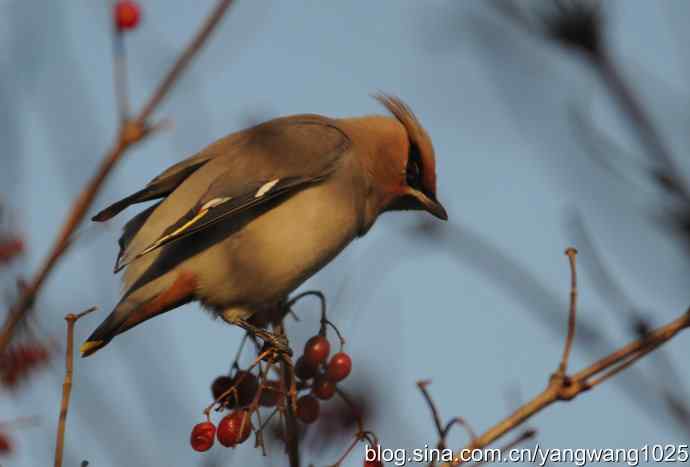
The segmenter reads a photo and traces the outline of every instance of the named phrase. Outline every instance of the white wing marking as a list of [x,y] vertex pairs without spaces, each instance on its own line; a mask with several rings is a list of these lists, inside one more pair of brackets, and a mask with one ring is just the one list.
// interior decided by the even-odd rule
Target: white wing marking
[[263,184],[256,193],[254,198],[259,198],[263,196],[268,192],[278,183],[280,179],[278,178]]

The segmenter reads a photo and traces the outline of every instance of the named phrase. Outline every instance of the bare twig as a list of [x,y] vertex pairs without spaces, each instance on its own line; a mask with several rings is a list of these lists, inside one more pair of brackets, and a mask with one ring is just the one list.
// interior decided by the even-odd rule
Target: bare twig
[[564,376],[567,372],[567,367],[574,339],[576,324],[577,296],[577,281],[576,260],[577,250],[571,247],[566,249],[565,253],[568,257],[570,265],[571,279],[570,304],[569,309],[568,329],[562,357],[557,373],[561,376]]
[[432,382],[428,380],[424,380],[422,381],[418,381],[417,384],[430,409],[438,433],[439,439],[437,446],[439,450],[446,449],[446,439],[449,431],[454,425],[459,424],[464,428],[471,442],[476,438],[476,434],[469,424],[462,417],[456,417],[452,419],[444,425],[440,417],[440,414],[426,387]]
[[71,313],[64,317],[67,322],[66,351],[65,359],[66,365],[66,369],[63,384],[62,395],[56,441],[55,456],[54,463],[55,467],[62,467],[64,444],[64,438],[72,385],[73,365],[73,355],[74,327],[77,320],[86,315],[96,310],[96,307],[92,307],[76,315]]
[[[578,238],[578,242],[587,245],[588,260],[585,264],[590,266],[590,274],[595,278],[593,282],[599,290],[601,296],[611,304],[606,309],[614,311],[617,316],[635,337],[644,337],[652,326],[651,321],[645,317],[641,307],[635,304],[625,291],[615,279],[606,266],[602,252],[598,250],[592,237],[588,231],[581,215],[575,211],[568,226],[568,230],[575,232]],[[650,386],[655,386],[662,398],[666,402],[667,410],[685,431],[690,434],[690,419],[682,417],[684,413],[689,413],[687,404],[681,395],[686,391],[683,379],[667,352],[663,349],[658,349],[652,357],[651,367],[656,375],[646,379],[651,380],[644,382],[647,393],[651,393]]]
[[444,442],[443,437],[443,423],[441,420],[439,412],[428,391],[426,387],[430,384],[430,380],[424,380],[422,381],[418,381],[417,385],[422,393],[432,414],[432,416],[439,438],[439,444]]
[[0,333],[0,354],[5,351],[11,340],[17,326],[24,318],[32,306],[41,288],[59,260],[69,248],[73,234],[83,220],[104,183],[117,163],[130,148],[150,134],[157,126],[149,124],[149,118],[160,103],[167,95],[181,74],[194,56],[203,46],[231,4],[233,0],[218,0],[217,4],[200,29],[155,90],[139,114],[134,118],[122,122],[114,144],[104,157],[95,175],[84,187],[72,206],[50,252],[24,290],[15,305],[10,308]]
[[[673,321],[652,331],[644,337],[634,340],[616,351],[597,361],[588,367],[571,376],[558,377],[557,373],[552,375],[545,390],[467,445],[463,451],[483,448],[500,438],[523,423],[538,412],[557,401],[569,401],[613,376],[629,366],[640,358],[669,341],[679,333],[690,326],[690,309]],[[453,466],[461,464],[460,453],[457,453]],[[599,374],[598,378],[592,379]]]
[[[469,424],[461,417],[456,417],[452,419],[444,425],[441,419],[439,411],[430,394],[426,387],[432,382],[429,380],[423,380],[416,383],[426,401],[430,409],[438,435],[437,448],[439,452],[445,451],[447,448],[446,440],[449,432],[454,425],[461,425],[465,430],[471,442],[475,441],[476,434]],[[432,458],[427,466],[431,467],[436,465],[436,461]]]

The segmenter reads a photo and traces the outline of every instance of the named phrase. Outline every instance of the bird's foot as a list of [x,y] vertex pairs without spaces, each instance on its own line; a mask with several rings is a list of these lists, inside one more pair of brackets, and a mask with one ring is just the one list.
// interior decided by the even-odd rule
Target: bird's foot
[[291,357],[292,355],[292,351],[289,346],[288,340],[285,334],[279,334],[273,333],[253,325],[245,320],[241,319],[234,319],[229,322],[238,326],[244,329],[249,333],[261,339],[267,347],[273,350],[279,355]]

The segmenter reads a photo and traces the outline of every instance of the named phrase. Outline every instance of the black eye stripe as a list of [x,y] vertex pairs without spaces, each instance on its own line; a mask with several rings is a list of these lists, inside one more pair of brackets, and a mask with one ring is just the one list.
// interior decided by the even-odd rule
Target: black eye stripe
[[409,161],[408,164],[406,173],[407,177],[408,184],[413,184],[420,178],[421,170],[418,165],[416,161]]
[[420,190],[422,189],[422,167],[421,154],[418,147],[414,142],[410,142],[408,158],[406,169],[406,182],[411,187]]

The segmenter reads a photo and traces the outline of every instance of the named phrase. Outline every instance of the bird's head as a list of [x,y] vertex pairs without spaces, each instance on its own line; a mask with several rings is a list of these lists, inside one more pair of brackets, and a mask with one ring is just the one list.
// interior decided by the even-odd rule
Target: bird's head
[[446,210],[438,200],[436,193],[436,170],[435,155],[431,139],[409,107],[398,98],[382,94],[374,97],[387,108],[404,129],[404,135],[400,138],[396,138],[397,144],[390,144],[382,155],[382,162],[387,166],[386,175],[387,180],[386,187],[390,195],[383,210],[425,210],[440,219],[447,220],[448,216]]

